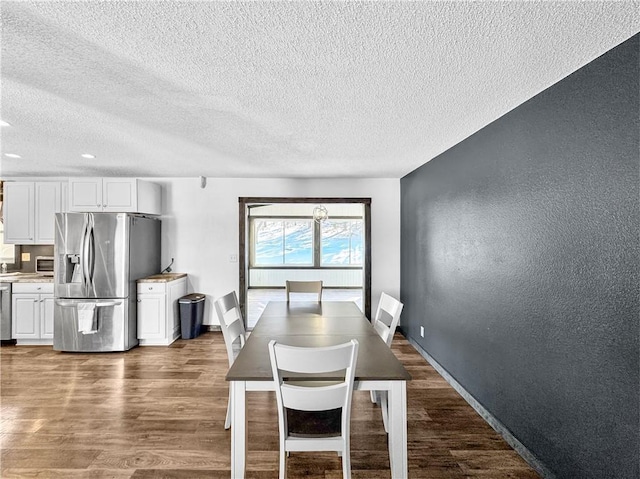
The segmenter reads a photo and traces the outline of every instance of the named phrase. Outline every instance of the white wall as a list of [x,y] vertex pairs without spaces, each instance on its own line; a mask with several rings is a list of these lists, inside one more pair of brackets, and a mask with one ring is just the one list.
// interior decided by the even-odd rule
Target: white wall
[[208,179],[206,188],[200,188],[200,178],[161,179],[148,177],[148,180],[161,184],[163,192],[162,263],[164,268],[172,258],[176,259],[172,271],[189,273],[189,292],[206,293],[205,324],[217,325],[218,321],[212,308],[212,300],[232,290],[239,290],[238,262],[230,262],[230,255],[238,253],[238,197],[371,197],[372,269],[372,310],[376,307],[382,290],[399,298],[400,286],[400,179]]

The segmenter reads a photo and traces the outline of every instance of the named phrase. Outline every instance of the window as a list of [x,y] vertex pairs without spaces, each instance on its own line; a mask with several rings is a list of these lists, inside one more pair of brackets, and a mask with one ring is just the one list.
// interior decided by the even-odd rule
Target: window
[[318,223],[307,217],[286,218],[280,217],[253,217],[251,221],[251,268],[293,267],[310,268],[359,268],[363,266],[364,236],[364,223],[362,218],[350,218],[346,217],[331,219]]
[[14,244],[4,244],[4,226],[2,222],[0,222],[0,263],[12,264],[16,263],[16,255],[15,253],[16,249]]
[[257,219],[253,220],[254,243],[253,266],[313,266],[314,262],[313,246],[314,230],[312,220],[298,219]]
[[362,266],[363,258],[363,220],[358,220],[346,219],[344,220],[327,220],[321,223],[321,229],[320,242],[321,248],[321,266]]

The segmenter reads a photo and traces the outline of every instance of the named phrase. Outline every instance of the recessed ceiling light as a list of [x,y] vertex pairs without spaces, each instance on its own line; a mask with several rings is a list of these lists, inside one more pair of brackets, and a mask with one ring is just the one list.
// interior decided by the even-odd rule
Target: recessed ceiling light
[[21,156],[17,154],[9,153],[5,153],[5,156],[11,158],[21,158]]
[[96,156],[88,153],[83,153],[85,154],[81,154],[82,159],[83,158],[90,159],[94,159],[95,157]]
[[0,126],[11,126],[11,124],[5,121],[1,120],[0,121]]

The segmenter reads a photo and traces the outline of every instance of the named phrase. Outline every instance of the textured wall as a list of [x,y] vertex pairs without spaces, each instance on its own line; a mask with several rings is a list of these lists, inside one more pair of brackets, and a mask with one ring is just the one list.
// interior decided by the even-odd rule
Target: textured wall
[[[638,34],[410,174],[401,180],[401,295],[405,305],[402,329],[434,358],[559,478],[639,478],[639,221],[639,38]],[[425,338],[419,337],[419,325],[425,326]]]

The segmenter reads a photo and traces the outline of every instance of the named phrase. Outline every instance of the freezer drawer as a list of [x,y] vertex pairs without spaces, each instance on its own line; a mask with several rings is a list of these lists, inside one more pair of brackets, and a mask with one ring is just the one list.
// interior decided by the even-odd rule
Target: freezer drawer
[[[89,300],[64,299],[56,298],[54,316],[54,349],[59,351],[90,352],[124,351],[130,349],[138,344],[134,327],[132,331],[129,315],[129,298]],[[91,312],[87,314],[87,306]]]

